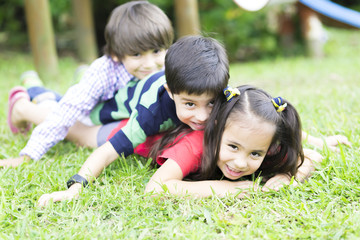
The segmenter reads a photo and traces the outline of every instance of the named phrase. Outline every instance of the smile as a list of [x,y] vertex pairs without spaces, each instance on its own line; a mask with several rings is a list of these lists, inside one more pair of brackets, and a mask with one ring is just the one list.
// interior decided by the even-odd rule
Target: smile
[[243,171],[237,171],[236,169],[229,167],[231,166],[226,165],[226,169],[229,174],[230,175],[234,177],[240,177],[243,173]]
[[193,128],[196,130],[203,130],[205,128],[205,124],[200,124],[193,122],[192,121]]

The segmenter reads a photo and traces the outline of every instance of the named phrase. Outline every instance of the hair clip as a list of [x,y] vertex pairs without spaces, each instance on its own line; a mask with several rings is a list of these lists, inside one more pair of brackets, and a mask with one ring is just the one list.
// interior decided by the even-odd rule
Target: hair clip
[[287,103],[284,103],[282,98],[280,97],[276,97],[278,98],[274,98],[271,100],[273,104],[277,111],[277,112],[281,112],[284,111],[287,106]]
[[223,90],[225,96],[226,96],[227,101],[229,102],[235,97],[240,95],[240,91],[236,88],[233,88],[229,86],[227,86],[224,90],[224,92]]

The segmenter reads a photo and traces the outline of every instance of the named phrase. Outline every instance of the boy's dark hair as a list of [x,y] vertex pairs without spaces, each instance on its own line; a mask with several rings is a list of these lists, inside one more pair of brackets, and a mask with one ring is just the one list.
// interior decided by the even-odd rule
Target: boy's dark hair
[[170,21],[164,12],[156,6],[146,1],[130,1],[115,8],[112,12],[105,28],[105,36],[106,44],[104,48],[104,54],[111,56],[116,56],[121,61],[125,55],[130,55],[154,49],[168,49],[172,43],[174,38],[173,28]]
[[229,78],[229,66],[227,54],[223,46],[216,40],[208,37],[198,36],[187,36],[180,39],[169,48],[165,58],[165,74],[167,84],[172,94],[178,94],[184,92],[188,94],[195,94],[199,95],[206,93],[211,95],[218,96],[221,94],[223,89],[227,86]]
[[[229,65],[227,55],[223,46],[214,39],[201,36],[187,36],[180,39],[169,48],[165,58],[165,74],[167,84],[172,94],[176,94],[183,93],[201,95],[205,93],[213,95],[215,99],[222,95],[223,89],[228,85],[229,75]],[[150,152],[149,155],[153,160],[152,164],[155,165],[157,156],[166,149],[176,144],[174,141],[179,136],[183,137],[192,130],[185,124],[181,124],[176,128],[164,135],[160,140],[155,143]]]
[[[284,100],[287,105],[286,109],[282,112],[278,112],[271,101],[272,97],[264,91],[251,86],[239,86],[240,95],[235,97],[229,102],[226,101],[225,97],[215,103],[206,126],[204,136],[204,151],[200,171],[195,177],[195,179],[210,179],[215,177],[217,168],[217,162],[219,158],[220,146],[224,130],[229,121],[238,121],[240,115],[244,115],[251,114],[264,120],[265,121],[275,125],[276,129],[269,150],[272,149],[272,153],[268,152],[256,174],[260,174],[264,176],[279,173],[289,173],[294,176],[297,170],[304,160],[304,155],[301,140],[302,131],[300,118],[296,110],[288,101]],[[301,160],[301,164],[298,164],[299,157]]]

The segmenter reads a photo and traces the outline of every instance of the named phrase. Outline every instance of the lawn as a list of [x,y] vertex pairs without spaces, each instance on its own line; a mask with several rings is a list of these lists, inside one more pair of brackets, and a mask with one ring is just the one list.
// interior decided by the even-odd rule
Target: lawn
[[[274,59],[248,63],[235,63],[231,65],[231,85],[251,84],[265,89],[274,96],[281,96],[293,103],[300,113],[304,130],[313,135],[321,137],[336,134],[346,135],[352,143],[352,147],[341,147],[339,153],[329,151],[326,147],[318,150],[324,157],[324,161],[308,181],[298,187],[286,187],[278,192],[254,193],[243,199],[236,199],[233,195],[221,199],[216,197],[197,199],[186,197],[161,196],[154,198],[144,194],[145,186],[154,171],[145,159],[135,156],[125,159],[121,158],[108,167],[96,182],[84,191],[79,200],[57,203],[41,209],[35,205],[42,194],[59,190],[64,190],[67,179],[77,172],[91,150],[83,148],[77,148],[70,142],[61,142],[54,147],[39,161],[25,164],[16,169],[0,169],[0,239],[177,239],[360,239],[360,165],[359,150],[360,116],[359,105],[360,87],[360,32],[329,29],[329,40],[325,47],[326,57],[322,59],[311,59],[303,57]],[[6,51],[1,53],[0,64],[0,100],[4,107],[0,110],[1,158],[16,157],[30,136],[13,135],[6,124],[8,90],[19,83],[19,77],[22,72],[33,68],[31,55]],[[47,79],[46,85],[63,93],[71,85],[73,73],[78,64],[73,58],[60,58],[60,75],[55,79]]]

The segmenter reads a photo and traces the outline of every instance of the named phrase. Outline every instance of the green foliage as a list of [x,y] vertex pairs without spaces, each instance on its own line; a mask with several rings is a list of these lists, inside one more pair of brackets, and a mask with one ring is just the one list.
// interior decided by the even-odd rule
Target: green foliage
[[208,1],[199,1],[200,12],[202,28],[203,32],[208,33],[214,37],[221,40],[227,48],[230,59],[235,60],[249,60],[271,55],[277,54],[279,49],[277,41],[277,36],[275,32],[271,32],[267,23],[266,15],[266,11],[252,12],[247,12],[238,7],[231,1]]
[[[264,58],[270,58],[283,55],[302,55],[304,51],[298,32],[300,29],[295,13],[293,17],[295,32],[293,45],[289,47],[285,47],[282,43],[278,31],[271,25],[278,24],[275,22],[269,23],[269,13],[271,16],[271,11],[278,11],[269,7],[257,12],[247,12],[238,7],[233,1],[229,0],[225,1],[221,0],[198,0],[199,11],[201,27],[204,34],[218,39],[223,42],[227,49],[230,60],[235,61],[246,61]],[[28,38],[27,39],[24,9],[24,4],[22,0],[4,0],[0,8],[0,29],[5,32],[0,33],[0,46],[5,44],[13,46],[27,46]],[[57,41],[57,46],[60,51],[65,50],[74,51],[73,27],[71,5],[71,1],[60,1],[50,0],[50,7],[52,19]],[[95,29],[99,50],[104,46],[105,42],[103,34],[106,23],[110,13],[115,7],[128,1],[129,0],[113,0],[105,1],[95,0],[91,2],[93,6]],[[174,6],[174,1],[154,0],[149,0],[154,4],[158,5],[169,17],[175,25]],[[359,10],[360,5],[359,0],[346,1],[340,0],[333,0],[344,6]],[[279,8],[284,8],[282,4]]]

